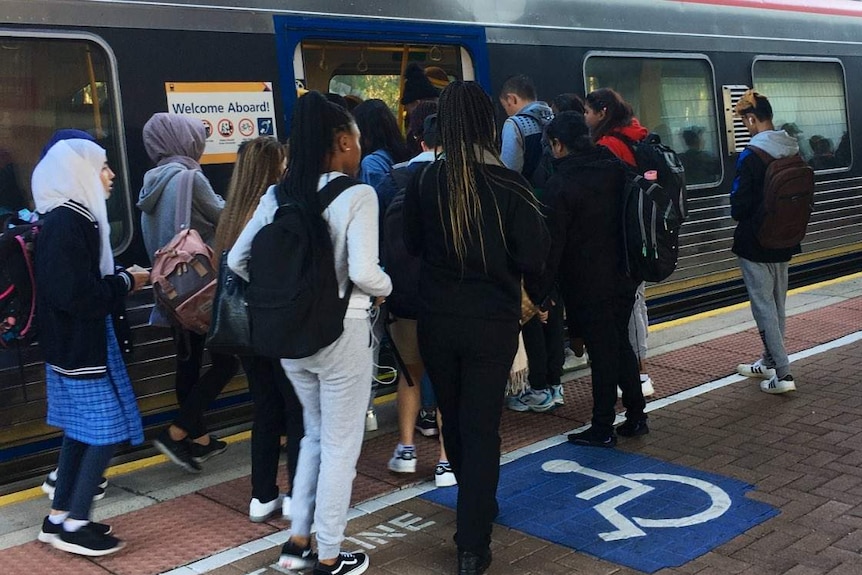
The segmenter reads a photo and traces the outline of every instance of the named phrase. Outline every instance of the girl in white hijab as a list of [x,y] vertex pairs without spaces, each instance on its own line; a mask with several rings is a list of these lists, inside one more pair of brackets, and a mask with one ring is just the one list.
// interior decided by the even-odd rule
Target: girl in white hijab
[[117,444],[128,440],[134,444],[143,442],[143,431],[134,393],[116,338],[111,315],[123,307],[126,294],[145,285],[149,274],[137,266],[117,272],[114,267],[105,201],[110,192],[114,174],[107,165],[105,150],[90,140],[78,139],[56,141],[37,165],[32,176],[32,191],[37,210],[44,215],[35,257],[35,270],[39,343],[45,359],[48,404],[47,423],[65,431],[52,506],[37,539],[64,551],[89,556],[107,555],[122,548],[122,541],[110,535],[110,526],[89,521],[90,509],[100,480]]

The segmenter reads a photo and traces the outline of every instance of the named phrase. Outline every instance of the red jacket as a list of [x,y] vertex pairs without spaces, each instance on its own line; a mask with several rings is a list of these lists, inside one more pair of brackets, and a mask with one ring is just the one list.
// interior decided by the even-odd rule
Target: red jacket
[[627,142],[613,135],[619,133],[631,140],[636,141],[640,141],[647,137],[649,132],[645,127],[641,126],[637,119],[633,118],[630,124],[621,128],[614,129],[608,135],[604,136],[597,141],[598,144],[606,147],[616,156],[631,166],[636,167],[635,158]]

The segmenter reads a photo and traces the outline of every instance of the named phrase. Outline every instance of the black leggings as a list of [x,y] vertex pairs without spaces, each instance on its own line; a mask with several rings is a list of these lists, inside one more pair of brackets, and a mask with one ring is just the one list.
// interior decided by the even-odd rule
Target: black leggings
[[529,384],[532,389],[543,390],[560,383],[565,358],[563,324],[563,308],[562,303],[555,294],[551,296],[556,305],[549,308],[549,315],[546,323],[542,323],[537,315],[522,326],[522,333],[529,366]]
[[206,336],[186,331],[174,330],[174,336],[177,352],[175,387],[180,408],[173,424],[187,432],[193,440],[208,434],[203,416],[209,405],[221,392],[238,371],[239,362],[235,356],[211,353],[211,365],[202,376],[200,373]]
[[281,451],[280,438],[283,434],[287,436],[287,454],[289,479],[292,490],[300,449],[300,442],[304,434],[302,408],[291,383],[283,371],[279,360],[256,356],[241,357],[242,364],[247,376],[254,404],[254,415],[251,444],[251,463],[252,497],[265,504],[278,497],[277,474]]
[[505,389],[518,344],[518,320],[490,320],[430,314],[419,318],[418,337],[422,357],[436,394],[443,421],[442,433],[447,454],[458,482],[457,529],[455,540],[459,550],[484,553],[490,544],[492,525],[498,513],[496,494],[499,478],[501,440],[499,430]]

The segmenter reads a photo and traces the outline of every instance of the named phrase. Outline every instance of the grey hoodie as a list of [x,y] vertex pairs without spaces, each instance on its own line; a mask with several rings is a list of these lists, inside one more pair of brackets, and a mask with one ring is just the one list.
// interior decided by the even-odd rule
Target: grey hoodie
[[783,130],[770,130],[761,132],[751,138],[749,145],[756,147],[766,152],[774,158],[781,158],[793,156],[799,152],[798,140]]
[[[142,233],[146,249],[151,262],[156,251],[168,243],[177,234],[176,203],[178,195],[179,174],[187,168],[178,163],[171,162],[151,169],[145,175],[137,206],[142,212],[141,219]],[[219,195],[214,192],[209,182],[202,172],[198,171],[195,175],[192,195],[191,228],[197,231],[206,243],[211,244],[214,237],[217,223],[225,202]]]
[[[537,134],[541,134],[545,125],[554,117],[551,109],[545,102],[535,101],[521,108],[514,116],[508,118],[504,123],[501,137],[502,143],[501,158],[505,166],[517,172],[521,173],[524,167],[525,147],[525,138]],[[523,117],[516,127],[516,116],[526,116],[535,121],[529,122]]]

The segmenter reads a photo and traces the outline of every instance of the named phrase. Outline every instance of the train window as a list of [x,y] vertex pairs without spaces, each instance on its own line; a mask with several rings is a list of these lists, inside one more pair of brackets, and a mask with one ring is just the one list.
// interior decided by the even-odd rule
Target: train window
[[114,192],[108,202],[108,215],[111,227],[111,242],[116,252],[121,251],[132,238],[131,209],[126,164],[119,119],[113,59],[106,48],[91,35],[65,35],[61,38],[44,35],[4,35],[0,36],[0,79],[0,165],[0,213],[15,212],[23,208],[33,209],[30,182],[32,171],[39,159],[42,148],[55,130],[63,128],[75,128],[88,132],[106,149],[109,163],[117,174]]
[[811,61],[758,58],[753,64],[752,75],[755,89],[768,97],[773,108],[775,126],[798,138],[801,154],[815,170],[823,170],[845,168],[851,164],[851,154],[843,68],[838,61]]
[[354,96],[362,100],[374,98],[385,101],[396,115],[403,113],[400,104],[403,74],[409,62],[416,62],[426,68],[432,66],[442,69],[451,80],[474,75],[472,69],[465,72],[462,68],[473,64],[464,60],[464,53],[458,45],[431,45],[390,43],[348,42],[325,40],[309,40],[301,43],[294,58],[295,77],[308,89]]
[[663,142],[678,151],[686,169],[687,182],[690,187],[715,186],[723,178],[712,66],[705,56],[679,57],[675,55],[637,55],[593,53],[587,56],[585,63],[585,79],[587,92],[604,87],[614,88],[632,105],[636,116],[643,125],[660,136]]

